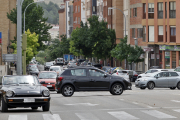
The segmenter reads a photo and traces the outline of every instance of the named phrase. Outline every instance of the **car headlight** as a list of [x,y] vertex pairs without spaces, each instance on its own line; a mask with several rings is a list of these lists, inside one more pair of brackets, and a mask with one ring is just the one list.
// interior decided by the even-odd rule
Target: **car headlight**
[[6,96],[8,97],[12,97],[14,93],[13,91],[9,90],[7,91],[6,92]]
[[49,90],[43,90],[43,92],[42,92],[45,97],[46,95],[46,97],[50,95],[50,94]]

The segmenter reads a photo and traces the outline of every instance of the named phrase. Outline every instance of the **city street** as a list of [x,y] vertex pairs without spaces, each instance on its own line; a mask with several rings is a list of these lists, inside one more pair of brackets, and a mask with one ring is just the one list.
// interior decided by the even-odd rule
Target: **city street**
[[32,110],[29,108],[23,108],[11,109],[6,113],[0,113],[0,120],[131,120],[135,119],[144,120],[157,120],[161,119],[172,120],[180,120],[180,91],[176,89],[175,90],[165,89],[164,88],[160,89],[148,90],[149,89],[141,90],[133,86],[132,90],[126,91],[120,96],[114,96],[107,92],[75,92],[72,97],[63,97],[62,95],[55,92],[51,92],[51,103],[49,112],[42,112],[42,108],[38,108],[38,110]]

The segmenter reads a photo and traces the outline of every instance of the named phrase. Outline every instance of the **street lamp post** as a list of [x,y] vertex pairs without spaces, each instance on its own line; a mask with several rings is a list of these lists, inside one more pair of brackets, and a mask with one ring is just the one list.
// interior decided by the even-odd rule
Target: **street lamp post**
[[108,7],[108,10],[112,9],[116,9],[120,11],[120,13],[121,11],[124,16],[125,20],[125,34],[124,32],[126,38],[126,17],[123,11],[117,8],[112,7]]
[[31,4],[39,2],[43,2],[45,0],[40,0],[38,1],[30,3],[25,9],[24,12],[24,35],[25,33],[25,14],[26,10]]

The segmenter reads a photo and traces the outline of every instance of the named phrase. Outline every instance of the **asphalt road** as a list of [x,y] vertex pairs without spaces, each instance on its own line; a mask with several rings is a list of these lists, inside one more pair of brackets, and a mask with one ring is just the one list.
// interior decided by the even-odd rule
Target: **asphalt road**
[[75,92],[72,97],[63,97],[62,95],[55,92],[51,92],[51,106],[49,112],[43,112],[41,108],[38,108],[38,110],[32,110],[29,108],[21,108],[11,109],[6,113],[0,113],[0,120],[137,120],[135,119],[142,120],[158,120],[162,119],[169,120],[180,120],[180,90],[161,89],[147,90],[149,89],[141,90],[133,86],[132,90],[125,91],[122,95],[118,96],[114,96],[107,92]]

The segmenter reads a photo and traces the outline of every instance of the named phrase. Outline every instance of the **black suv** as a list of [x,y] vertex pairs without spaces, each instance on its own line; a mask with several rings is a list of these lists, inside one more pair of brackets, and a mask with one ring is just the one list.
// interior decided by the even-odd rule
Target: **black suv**
[[128,81],[127,82],[124,78],[117,76],[113,76],[97,68],[93,67],[73,67],[75,68],[70,68],[65,70],[64,72],[60,73],[56,80],[56,89],[57,93],[62,93],[63,96],[68,97],[72,96],[74,92],[83,91],[111,91],[109,92],[113,95],[121,95],[123,92],[123,90],[131,90],[131,88],[132,84]]

